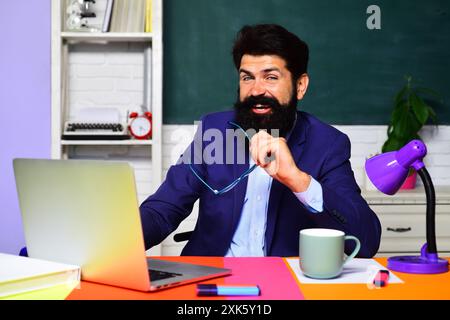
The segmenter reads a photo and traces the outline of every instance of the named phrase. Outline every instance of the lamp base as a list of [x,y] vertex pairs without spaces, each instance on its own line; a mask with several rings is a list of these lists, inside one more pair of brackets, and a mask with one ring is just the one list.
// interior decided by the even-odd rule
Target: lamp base
[[407,273],[424,274],[431,274],[444,273],[449,271],[448,261],[443,259],[438,258],[437,253],[428,253],[427,248],[427,244],[424,244],[422,247],[420,256],[397,256],[388,258],[387,268],[391,270],[396,271]]

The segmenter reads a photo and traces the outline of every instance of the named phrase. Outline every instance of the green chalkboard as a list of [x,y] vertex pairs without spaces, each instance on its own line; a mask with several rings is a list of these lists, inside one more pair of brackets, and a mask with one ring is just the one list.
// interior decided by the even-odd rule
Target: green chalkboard
[[354,0],[239,0],[164,0],[164,81],[163,86],[164,124],[191,124],[205,113],[231,109],[236,97],[238,85],[237,73],[232,62],[231,49],[236,32],[245,24],[268,23],[281,24],[308,43],[310,50],[310,62],[309,66],[310,84],[306,97],[299,103],[299,109],[305,110],[332,124],[359,124],[374,125],[387,124],[390,116],[393,97],[403,84],[405,75],[410,75],[423,86],[429,87],[441,93],[444,102],[434,105],[440,124],[450,124],[450,0],[415,1],[411,0],[380,0],[375,2],[381,9],[381,30],[368,30],[366,22],[370,15],[365,12],[374,1]]

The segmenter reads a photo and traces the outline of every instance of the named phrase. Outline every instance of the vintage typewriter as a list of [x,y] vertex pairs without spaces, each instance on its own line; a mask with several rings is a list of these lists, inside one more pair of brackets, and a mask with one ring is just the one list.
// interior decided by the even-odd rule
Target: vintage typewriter
[[63,140],[121,140],[130,139],[130,135],[128,133],[127,125],[121,122],[119,113],[116,109],[108,108],[86,108],[79,113],[74,120],[65,121],[62,137]]

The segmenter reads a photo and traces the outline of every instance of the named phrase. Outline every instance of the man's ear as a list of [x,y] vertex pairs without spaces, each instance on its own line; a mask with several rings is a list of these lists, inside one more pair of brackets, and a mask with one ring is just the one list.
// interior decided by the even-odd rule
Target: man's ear
[[309,78],[306,72],[299,77],[299,78],[296,83],[296,85],[297,99],[300,100],[303,98],[306,93],[308,86],[309,82]]

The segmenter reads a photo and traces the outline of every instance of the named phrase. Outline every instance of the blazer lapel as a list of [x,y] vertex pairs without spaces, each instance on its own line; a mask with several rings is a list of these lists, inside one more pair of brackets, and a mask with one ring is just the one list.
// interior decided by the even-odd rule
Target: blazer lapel
[[[265,236],[265,251],[267,255],[270,255],[270,251],[274,235],[275,225],[277,218],[279,205],[284,192],[288,190],[284,185],[276,180],[272,182],[267,213],[267,224]],[[308,123],[305,121],[300,112],[297,112],[297,119],[294,130],[292,132],[288,140],[288,145],[294,160],[297,164],[301,154],[301,146],[306,140],[306,135]]]

